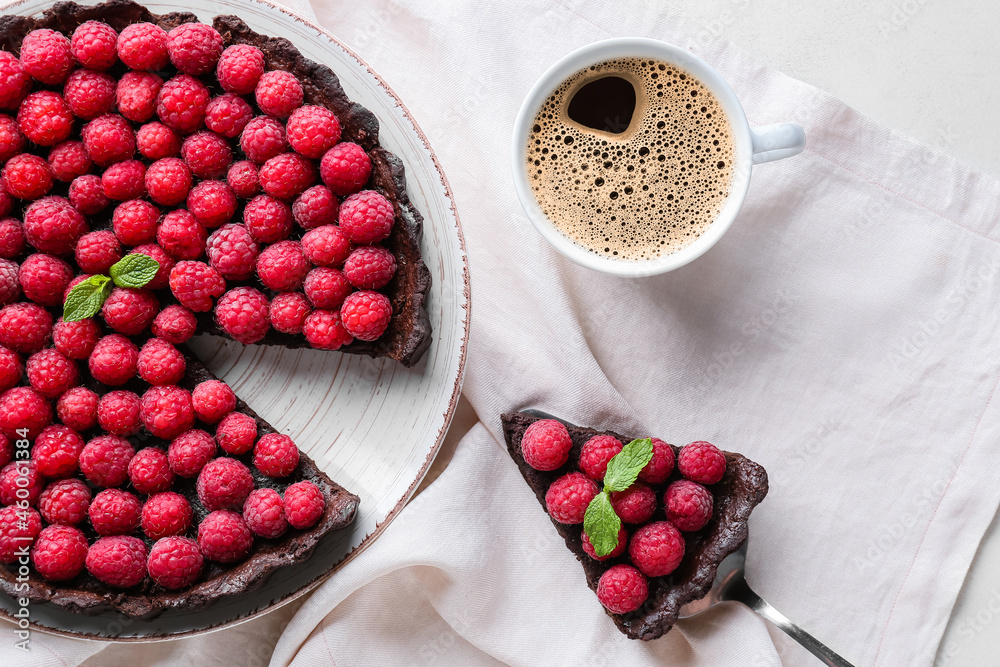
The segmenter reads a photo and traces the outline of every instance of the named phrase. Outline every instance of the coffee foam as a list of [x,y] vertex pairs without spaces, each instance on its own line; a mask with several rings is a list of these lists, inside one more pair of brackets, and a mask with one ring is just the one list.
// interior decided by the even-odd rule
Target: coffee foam
[[[565,234],[590,252],[617,259],[648,260],[675,252],[691,243],[716,219],[730,191],[734,150],[730,124],[718,101],[701,82],[688,73],[669,64],[648,59],[629,58],[606,61],[573,74],[550,95],[536,115],[528,141],[526,166],[533,192],[544,214]],[[581,87],[606,76],[618,76],[631,81],[636,91],[636,107],[628,129],[620,134],[591,129],[568,118],[569,102]]]

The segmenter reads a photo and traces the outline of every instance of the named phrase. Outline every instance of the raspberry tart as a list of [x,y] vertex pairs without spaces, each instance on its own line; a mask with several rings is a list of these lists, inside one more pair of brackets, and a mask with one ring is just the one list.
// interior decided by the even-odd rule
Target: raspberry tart
[[[520,412],[501,415],[508,451],[558,531],[584,568],[587,582],[618,628],[631,639],[653,640],[663,635],[676,623],[681,606],[705,596],[711,588],[720,562],[746,542],[749,515],[768,493],[767,473],[761,466],[739,454],[721,451],[708,442],[695,442],[679,448],[658,439],[635,440],[610,431],[598,431]],[[587,534],[585,526],[601,535],[597,541]],[[631,477],[623,478],[621,472],[631,465]],[[645,458],[635,459],[644,446]],[[606,512],[599,513],[606,498]],[[612,518],[607,526],[600,520]]]
[[110,609],[148,619],[167,609],[196,609],[258,586],[277,569],[303,562],[326,535],[352,524],[359,498],[329,479],[287,436],[276,432],[195,358],[185,344],[196,334],[218,335],[246,344],[333,350],[393,359],[407,367],[419,362],[431,338],[425,302],[431,279],[420,253],[422,218],[407,197],[402,162],[378,143],[378,122],[369,111],[349,100],[331,69],[305,59],[287,40],[255,34],[236,16],[219,16],[208,26],[189,13],[155,15],[130,0],[115,0],[91,7],[60,1],[40,17],[0,17],[0,591],[91,615]]

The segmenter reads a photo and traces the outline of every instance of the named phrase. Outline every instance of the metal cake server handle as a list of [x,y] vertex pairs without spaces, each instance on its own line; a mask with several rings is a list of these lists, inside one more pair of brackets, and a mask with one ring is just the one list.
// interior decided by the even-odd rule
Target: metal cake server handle
[[[743,603],[757,613],[774,624],[818,658],[825,665],[832,667],[854,667],[848,661],[791,621],[751,589],[745,579],[745,564],[748,540],[744,542],[740,549],[726,557],[720,564],[712,588],[706,596],[685,605],[680,609],[679,618],[691,618],[723,602],[732,601]],[[522,411],[540,419],[559,419],[547,413],[534,409],[526,409]]]
[[777,626],[829,667],[853,667],[849,662],[790,620],[752,590],[747,583],[745,577],[745,562],[747,550],[747,540],[741,548],[724,559],[718,569],[712,588],[705,597],[691,602],[681,608],[679,618],[691,618],[723,602],[734,601],[742,603]]

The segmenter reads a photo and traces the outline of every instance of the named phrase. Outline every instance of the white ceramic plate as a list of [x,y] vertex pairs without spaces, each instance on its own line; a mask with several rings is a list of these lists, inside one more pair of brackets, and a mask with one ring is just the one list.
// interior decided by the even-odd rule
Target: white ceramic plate
[[[198,355],[256,411],[281,432],[291,435],[331,478],[362,498],[354,525],[324,540],[307,564],[276,572],[259,591],[223,600],[202,611],[166,613],[149,621],[130,620],[115,613],[93,617],[69,613],[47,605],[32,605],[30,618],[35,629],[86,638],[150,641],[220,629],[271,610],[308,592],[380,534],[412,495],[438,451],[456,407],[461,388],[468,335],[470,299],[467,261],[462,234],[448,183],[426,139],[404,105],[368,65],[326,31],[281,7],[257,0],[211,0],[163,2],[143,2],[152,12],[191,11],[207,24],[219,14],[236,14],[258,33],[288,38],[306,57],[333,68],[349,97],[372,111],[380,121],[380,144],[400,157],[405,165],[409,197],[424,217],[423,256],[434,277],[427,304],[434,342],[417,367],[408,370],[391,360],[309,350],[286,350],[242,345],[206,336],[194,342]],[[0,9],[0,14],[38,15],[52,4],[45,0],[26,0]],[[0,593],[0,616],[11,618],[14,600]]]

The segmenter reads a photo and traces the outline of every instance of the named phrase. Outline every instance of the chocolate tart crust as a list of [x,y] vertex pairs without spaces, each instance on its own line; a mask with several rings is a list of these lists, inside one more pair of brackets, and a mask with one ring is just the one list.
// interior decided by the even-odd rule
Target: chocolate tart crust
[[[668,576],[649,578],[649,597],[642,607],[627,614],[614,614],[605,609],[620,630],[630,638],[648,640],[659,638],[675,624],[682,606],[707,594],[713,584],[718,566],[725,557],[739,549],[748,537],[747,522],[752,511],[764,498],[768,490],[767,474],[763,467],[739,454],[726,452],[727,468],[723,480],[709,487],[713,495],[714,513],[708,525],[700,531],[685,534],[685,555],[680,567]],[[505,439],[509,453],[544,509],[546,491],[551,483],[566,473],[580,471],[577,463],[582,445],[594,435],[613,435],[625,444],[634,439],[617,433],[575,426],[566,422],[573,444],[567,464],[557,470],[545,472],[533,469],[525,462],[520,448],[525,429],[540,418],[522,412],[501,414]],[[549,518],[583,567],[589,587],[596,593],[599,577],[613,565],[629,562],[627,552],[618,557],[603,562],[592,559],[584,552],[581,542],[582,525],[566,525]],[[681,478],[676,468],[666,483],[655,487],[659,499],[667,485]],[[663,508],[658,506],[653,521],[665,519]],[[679,448],[672,446],[676,457]]]

